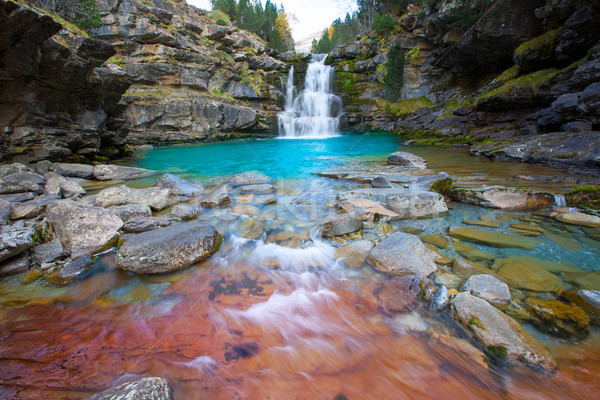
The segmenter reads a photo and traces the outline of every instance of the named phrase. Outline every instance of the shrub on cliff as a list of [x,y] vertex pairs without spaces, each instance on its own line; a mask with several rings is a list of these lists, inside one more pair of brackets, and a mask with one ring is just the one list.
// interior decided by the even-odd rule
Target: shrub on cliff
[[31,0],[32,4],[58,16],[74,24],[87,31],[102,26],[102,20],[100,16],[100,11],[95,0]]

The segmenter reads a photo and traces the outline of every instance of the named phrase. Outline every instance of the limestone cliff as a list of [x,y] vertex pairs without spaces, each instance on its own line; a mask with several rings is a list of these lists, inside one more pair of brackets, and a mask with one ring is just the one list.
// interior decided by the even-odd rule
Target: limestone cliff
[[[397,131],[417,143],[448,145],[470,145],[473,154],[484,154],[494,158],[513,158],[562,166],[574,165],[596,171],[600,164],[600,60],[600,31],[596,28],[600,13],[600,2],[569,0],[507,0],[491,3],[478,17],[476,22],[464,25],[452,11],[455,1],[442,2],[435,11],[426,7],[409,7],[407,13],[395,17],[397,25],[392,31],[383,33],[372,32],[353,43],[336,48],[329,54],[329,61],[337,67],[337,92],[344,97],[349,126]],[[404,51],[404,83],[400,102],[386,101],[384,85],[388,50],[398,44]],[[468,3],[475,7],[481,7],[478,1]]]
[[26,162],[44,159],[57,160],[89,160],[99,156],[117,156],[123,150],[128,130],[127,122],[119,117],[122,108],[118,103],[122,94],[131,83],[126,73],[113,66],[102,64],[116,52],[109,44],[89,37],[83,32],[73,27],[63,27],[56,19],[37,9],[10,1],[0,0],[0,161],[13,160]]
[[119,67],[131,76],[133,83],[123,98],[126,108],[125,116],[131,124],[129,141],[134,144],[197,140],[207,138],[230,136],[234,132],[263,132],[269,129],[269,119],[278,108],[281,94],[280,72],[288,69],[286,63],[271,56],[279,54],[269,49],[257,36],[231,26],[217,25],[204,11],[189,5],[183,0],[99,0],[104,26],[93,32],[98,38],[112,44],[118,53],[108,61],[115,67]]

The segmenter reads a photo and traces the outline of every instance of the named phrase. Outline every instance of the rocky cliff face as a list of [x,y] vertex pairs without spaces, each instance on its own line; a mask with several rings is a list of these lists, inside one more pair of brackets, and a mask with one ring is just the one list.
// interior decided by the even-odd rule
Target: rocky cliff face
[[286,64],[272,55],[279,55],[267,47],[258,37],[234,27],[217,25],[204,11],[189,5],[184,0],[99,0],[104,26],[94,32],[97,37],[113,45],[118,53],[109,60],[113,68],[119,68],[131,76],[133,83],[123,98],[126,108],[126,116],[131,125],[129,140],[134,144],[192,140],[228,136],[235,132],[264,132],[270,130],[269,119],[279,107],[281,72],[287,70]]
[[116,52],[110,45],[102,41],[77,34],[82,33],[74,29],[75,34],[44,13],[30,7],[10,1],[0,0],[0,142],[0,161],[11,160],[27,162],[44,159],[57,160],[90,160],[98,156],[115,156],[119,154],[126,142],[128,123],[120,117],[121,107],[118,103],[122,94],[131,83],[126,73],[113,66],[102,64]]
[[[600,105],[600,32],[597,28],[600,6],[599,1],[553,0],[515,1],[497,2],[483,13],[476,23],[461,27],[452,11],[454,1],[446,1],[435,13],[427,8],[411,7],[405,15],[397,18],[398,26],[391,32],[363,37],[355,43],[334,49],[328,57],[337,70],[337,90],[343,97],[348,113],[348,125],[397,131],[418,143],[448,145],[471,145],[471,152],[497,158],[513,158],[562,166],[575,165],[595,173],[600,165]],[[393,103],[385,100],[384,83],[388,49],[398,43],[405,53],[404,82],[401,100]]]

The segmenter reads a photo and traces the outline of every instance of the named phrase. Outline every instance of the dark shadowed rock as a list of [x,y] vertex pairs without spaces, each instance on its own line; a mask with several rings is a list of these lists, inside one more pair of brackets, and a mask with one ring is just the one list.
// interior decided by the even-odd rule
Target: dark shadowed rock
[[0,226],[2,225],[6,225],[10,217],[12,206],[10,202],[2,199],[0,199]]
[[431,252],[425,246],[417,236],[401,232],[396,232],[379,243],[370,253],[366,261],[376,269],[382,272],[404,275],[417,275],[426,276],[438,270]]
[[29,252],[25,251],[20,254],[16,256],[6,260],[0,263],[0,277],[25,272],[30,268]]
[[124,185],[117,186],[105,189],[98,194],[94,201],[94,205],[101,207],[105,207],[135,204],[140,204],[149,206],[152,210],[161,210],[165,208],[169,199],[170,189],[153,187],[138,189],[132,189]]
[[174,399],[172,390],[168,382],[162,378],[152,377],[148,377],[135,381],[122,384],[110,389],[87,398],[87,400],[172,400]]
[[141,168],[129,167],[113,165],[104,164],[102,165],[96,165],[93,170],[93,174],[96,179],[101,181],[108,180],[126,179],[137,178],[148,175],[152,174],[154,172],[149,170]]
[[4,261],[19,254],[28,249],[33,245],[35,230],[33,227],[3,226],[0,229],[0,261]]
[[97,258],[87,255],[78,258],[67,263],[57,271],[51,275],[45,277],[46,280],[57,285],[64,285],[69,283],[83,275],[93,267],[96,259]]
[[174,175],[168,173],[161,176],[161,177],[155,186],[170,189],[172,193],[178,196],[189,196],[191,197],[199,194],[203,192],[204,188],[200,185],[196,184]]
[[123,231],[133,233],[138,233],[152,230],[171,225],[172,223],[169,219],[160,217],[134,217],[126,222],[123,227]]
[[541,330],[560,337],[573,338],[585,338],[589,333],[589,319],[584,310],[580,306],[568,304],[556,300],[546,301],[527,296],[523,302],[525,307],[533,317],[534,324]]
[[53,166],[54,172],[64,177],[71,177],[88,179],[93,178],[93,166],[84,164],[66,163],[54,163]]
[[159,229],[138,234],[128,238],[119,250],[115,259],[117,266],[125,270],[143,274],[165,273],[184,268],[207,258],[215,252],[220,244],[221,238],[217,231],[211,226],[203,222],[195,221],[188,223],[182,223]]
[[60,200],[49,206],[47,210],[47,217],[64,248],[74,258],[90,254],[103,249],[117,239],[119,235],[118,231],[124,223],[114,212],[98,207],[91,206],[69,200]]

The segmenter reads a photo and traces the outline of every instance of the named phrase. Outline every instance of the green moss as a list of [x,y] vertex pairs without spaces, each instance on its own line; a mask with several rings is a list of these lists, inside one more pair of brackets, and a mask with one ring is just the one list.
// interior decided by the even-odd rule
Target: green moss
[[106,61],[109,63],[111,63],[116,65],[120,67],[122,66],[122,58],[112,57]]
[[525,60],[528,55],[536,53],[538,58],[547,58],[551,56],[554,51],[558,37],[562,31],[562,27],[547,32],[540,36],[525,42],[518,46],[514,53],[515,61],[520,64]]
[[416,47],[413,47],[406,55],[407,58],[409,62],[416,66],[418,66],[419,65],[418,60],[420,49]]
[[211,19],[212,19],[218,24],[219,20],[221,20],[226,23],[224,24],[226,25],[230,25],[231,23],[230,17],[224,12],[218,9],[213,11],[208,14]]
[[437,180],[431,185],[430,190],[439,193],[443,195],[447,194],[451,189],[453,183],[452,178],[448,177],[449,178],[445,178]]
[[546,69],[528,74],[509,81],[500,87],[481,93],[475,100],[475,105],[478,106],[484,104],[493,98],[512,99],[516,97],[515,93],[520,90],[529,89],[535,96],[539,91],[540,87],[548,82],[562,70],[556,69]]
[[382,99],[377,99],[377,105],[384,111],[388,114],[398,117],[405,116],[413,113],[424,108],[433,108],[436,106],[426,97],[422,96],[422,97],[415,98],[402,100],[395,102],[390,102],[386,100]]
[[517,78],[520,72],[519,68],[516,66],[512,66],[514,67],[509,68],[506,70],[495,79],[496,84],[497,83],[504,83],[513,79]]
[[486,349],[487,353],[496,358],[506,358],[508,354],[507,350],[505,346],[498,345],[496,346],[488,346]]
[[218,98],[218,99],[230,102],[235,102],[235,98],[230,94],[222,90],[213,89],[209,89],[212,96]]
[[598,210],[600,207],[600,186],[584,185],[586,186],[576,186],[570,189],[568,193],[565,196],[566,204],[569,206],[574,206]]
[[488,329],[485,326],[475,314],[471,313],[469,316],[468,326],[475,326],[485,331]]

